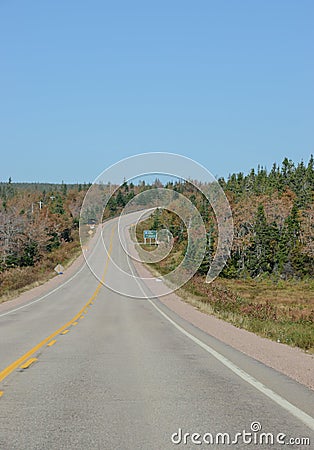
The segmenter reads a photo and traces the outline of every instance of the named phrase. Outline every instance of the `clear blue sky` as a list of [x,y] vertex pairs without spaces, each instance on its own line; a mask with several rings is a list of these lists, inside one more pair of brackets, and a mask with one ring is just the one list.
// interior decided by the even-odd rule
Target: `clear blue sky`
[[124,157],[143,152],[170,151],[191,157],[204,165],[215,175],[226,176],[231,172],[248,170],[260,164],[270,168],[273,161],[280,162],[285,155],[296,161],[307,161],[314,148],[314,2],[310,0],[249,0],[225,1],[197,0],[121,1],[41,0],[35,1],[0,0],[0,145],[1,151],[0,180],[27,181],[81,182],[91,181],[105,168]]

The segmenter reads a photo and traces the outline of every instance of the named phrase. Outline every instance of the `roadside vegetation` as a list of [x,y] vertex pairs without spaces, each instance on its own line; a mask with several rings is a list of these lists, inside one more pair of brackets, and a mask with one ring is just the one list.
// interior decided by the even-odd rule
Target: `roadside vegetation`
[[51,184],[23,183],[12,183],[10,179],[7,183],[0,183],[0,196],[1,200],[0,215],[0,247],[1,251],[0,268],[0,302],[7,300],[17,295],[24,290],[43,283],[56,274],[53,268],[60,263],[66,268],[79,254],[80,248],[78,228],[80,210],[88,185],[74,185],[68,186],[64,184],[57,185]]
[[[141,192],[160,187],[170,189],[188,198],[201,214],[205,225],[208,241],[204,258],[196,274],[179,292],[182,297],[200,309],[229,321],[234,324],[269,338],[313,352],[314,342],[314,160],[312,155],[306,165],[303,161],[297,164],[285,158],[281,165],[274,164],[270,172],[261,166],[246,175],[242,173],[230,175],[227,180],[222,178],[218,180],[231,205],[234,223],[234,239],[231,254],[219,278],[209,285],[204,282],[215,252],[218,236],[216,218],[204,195],[190,181],[169,181],[164,185],[157,179],[151,185],[139,180],[137,184],[124,182],[119,188],[113,185],[101,186],[102,192],[112,192],[111,196],[103,215],[103,220],[118,216],[129,202]],[[53,276],[53,268],[57,263],[68,264],[80,251],[78,228],[81,205],[89,185],[17,184],[10,181],[0,184],[0,300],[12,297],[16,291]],[[154,273],[166,274],[172,271],[182,260],[186,251],[187,233],[185,225],[174,213],[158,208],[151,217],[139,223],[136,229],[138,240],[143,241],[143,229],[168,229],[173,237],[173,248],[169,255],[159,263],[147,264]],[[92,223],[99,212],[90,210],[85,220],[87,225]],[[151,207],[148,194],[147,207]],[[149,251],[152,246],[145,246]]]
[[[276,341],[301,348],[314,354],[314,279],[310,277],[283,279],[279,277],[264,275],[254,279],[250,277],[234,279],[221,276],[210,284],[205,283],[205,274],[198,273],[181,288],[177,292],[183,300],[191,304],[203,312],[214,315],[239,327]],[[165,260],[158,263],[145,264],[155,276],[165,275],[179,264],[183,257],[176,242],[171,253]],[[142,231],[151,227],[154,220],[153,217],[137,225],[137,242],[141,242]],[[147,251],[153,250],[156,246],[142,245],[140,246]]]
[[[217,229],[214,216],[209,205],[204,206],[204,197],[188,182],[173,187],[188,196],[202,214],[208,234],[208,245],[203,262],[197,273],[179,292],[183,299],[205,312],[213,314],[238,326],[274,340],[314,352],[314,207],[313,203],[314,185],[314,165],[312,156],[307,166],[302,163],[296,166],[285,158],[281,167],[274,165],[270,174],[262,167],[246,176],[239,174],[230,176],[228,180],[219,180],[229,199],[232,208],[235,225],[235,237],[230,258],[219,278],[209,285],[205,283],[205,277],[210,265],[215,251],[217,236]],[[170,212],[159,209],[149,219],[138,224],[136,231],[138,241],[142,242],[143,230],[169,228],[174,237],[174,246],[169,256],[159,263],[152,263],[147,265],[153,273],[164,275],[177,267],[184,255],[186,247],[187,233],[178,217]],[[150,245],[146,245],[144,250],[149,250]]]

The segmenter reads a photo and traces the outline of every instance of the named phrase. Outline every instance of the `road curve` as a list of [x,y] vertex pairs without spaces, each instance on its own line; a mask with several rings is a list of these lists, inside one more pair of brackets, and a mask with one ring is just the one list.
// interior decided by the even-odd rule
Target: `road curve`
[[[313,421],[310,417],[314,402],[313,392],[286,377],[209,336],[174,314],[151,295],[148,284],[133,277],[134,267],[120,243],[116,219],[103,225],[102,238],[110,254],[109,260],[103,251],[100,238],[88,251],[89,262],[97,274],[93,274],[87,264],[77,276],[42,300],[0,317],[0,428],[0,448],[5,450],[62,449],[153,449],[160,450],[178,448],[228,448],[227,439],[236,441],[232,448],[249,448],[240,435],[244,429],[255,448],[283,448],[282,440],[310,438],[313,446]],[[127,241],[128,225],[137,218],[134,214],[122,218],[121,229]],[[274,444],[259,444],[261,432],[271,433],[266,439],[274,438]],[[111,289],[100,285],[96,276],[110,280]],[[207,444],[211,437],[220,443]],[[297,444],[293,448],[311,448]],[[120,290],[128,292],[128,296],[120,294]],[[15,367],[23,355],[27,357]],[[122,267],[127,276],[117,269]],[[223,436],[216,433],[228,433]]]

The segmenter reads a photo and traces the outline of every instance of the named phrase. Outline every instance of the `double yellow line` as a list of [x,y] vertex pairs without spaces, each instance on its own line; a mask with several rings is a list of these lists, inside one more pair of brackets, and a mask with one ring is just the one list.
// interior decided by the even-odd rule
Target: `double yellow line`
[[[78,313],[69,321],[35,346],[0,372],[0,382],[1,382],[16,369],[21,366],[24,362],[45,345],[47,344],[49,347],[49,341],[53,340],[53,338],[60,334],[64,333],[67,329],[81,318],[85,316],[82,315],[87,312],[86,309],[93,303],[97,296],[100,290],[105,278],[106,273],[108,269],[109,262],[112,249],[114,231],[113,227],[110,238],[110,243],[108,253],[104,270],[101,280],[98,284],[94,292],[88,301]],[[31,358],[31,363],[36,361],[36,358]],[[25,363],[25,367],[28,367],[30,364]],[[4,392],[0,391],[0,398],[3,393]]]

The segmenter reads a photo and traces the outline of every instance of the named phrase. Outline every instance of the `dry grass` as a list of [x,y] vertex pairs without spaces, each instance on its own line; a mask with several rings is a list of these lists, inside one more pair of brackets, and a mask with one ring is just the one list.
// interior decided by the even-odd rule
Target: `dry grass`
[[[206,284],[204,278],[199,276],[194,276],[187,284],[176,292],[185,301],[191,304],[204,313],[211,314],[229,322],[238,327],[246,329],[264,337],[304,349],[308,352],[314,353],[314,328],[313,324],[314,314],[314,299],[313,292],[314,280],[299,281],[243,280],[235,280],[217,279],[211,285]],[[156,276],[160,275],[157,265],[147,265],[148,269]]]
[[[275,280],[268,278],[231,280],[219,278],[209,285],[205,283],[204,277],[196,275],[181,288],[177,292],[183,299],[205,313],[214,315],[233,324],[238,327],[246,329],[264,337],[293,346],[297,346],[309,352],[314,353],[314,280]],[[171,255],[159,264],[146,264],[147,268],[156,276],[164,275],[178,266],[182,253],[173,251]]]
[[289,306],[296,304],[314,308],[314,280],[302,280],[288,281],[277,280],[273,281],[269,280],[234,280],[220,279],[219,282],[230,289],[237,291],[240,296],[251,301],[261,302],[262,301],[272,301]]
[[0,273],[0,303],[1,303],[16,297],[25,291],[43,284],[56,275],[54,268],[56,264],[61,263],[66,268],[78,257],[81,252],[81,248],[79,243],[77,240],[63,245],[61,247],[48,254],[37,264],[33,266],[13,268]]

